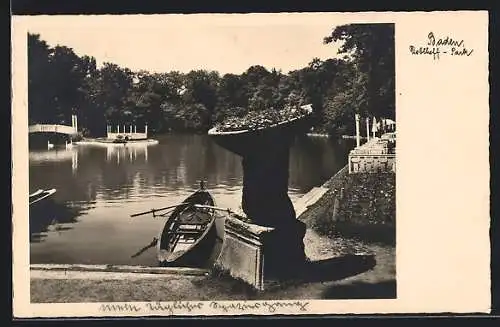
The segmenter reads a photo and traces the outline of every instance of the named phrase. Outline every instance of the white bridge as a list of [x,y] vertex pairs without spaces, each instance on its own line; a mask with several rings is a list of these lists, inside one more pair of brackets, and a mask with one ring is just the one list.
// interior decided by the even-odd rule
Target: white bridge
[[29,133],[56,133],[70,135],[74,135],[78,133],[77,126],[77,116],[73,114],[72,119],[72,125],[70,126],[58,124],[35,124],[29,126]]
[[29,133],[57,133],[71,135],[77,134],[77,130],[74,126],[70,126],[55,124],[36,124],[34,125],[30,125],[29,128]]

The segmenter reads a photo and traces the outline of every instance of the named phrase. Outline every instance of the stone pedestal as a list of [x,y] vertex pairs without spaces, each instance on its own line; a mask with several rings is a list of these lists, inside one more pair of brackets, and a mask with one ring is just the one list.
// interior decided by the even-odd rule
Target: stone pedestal
[[[243,173],[243,185],[242,208],[246,215],[257,225],[274,228],[273,237],[267,242],[271,243],[267,256],[272,259],[273,266],[287,270],[289,265],[294,265],[305,260],[304,245],[302,239],[306,230],[297,219],[293,205],[288,195],[289,161],[289,150],[292,138],[289,134],[277,135],[271,140],[261,146],[259,151],[247,155],[242,158]],[[286,252],[286,261],[282,260]]]
[[217,144],[242,157],[243,181],[242,209],[247,217],[251,220],[251,224],[247,224],[233,217],[227,220],[225,231],[226,238],[221,257],[221,266],[232,272],[233,276],[247,280],[258,288],[261,288],[264,273],[281,277],[293,271],[299,266],[304,264],[306,260],[304,249],[303,238],[305,234],[305,225],[296,219],[296,214],[292,203],[288,195],[289,161],[289,150],[294,137],[299,133],[305,133],[308,127],[308,119],[297,119],[293,121],[254,131],[248,130],[233,132],[218,132],[210,129],[209,134]]

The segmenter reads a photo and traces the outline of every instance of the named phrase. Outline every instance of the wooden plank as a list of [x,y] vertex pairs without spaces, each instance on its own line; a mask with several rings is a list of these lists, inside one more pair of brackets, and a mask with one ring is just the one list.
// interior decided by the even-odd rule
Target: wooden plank
[[206,269],[182,267],[156,267],[138,266],[116,265],[96,265],[74,264],[30,264],[30,270],[59,271],[68,271],[91,272],[109,272],[155,274],[168,274],[191,275],[206,275],[209,271]]
[[[77,271],[48,270],[32,270],[30,273],[30,280],[59,280],[57,279],[65,280],[75,279],[84,280],[97,280],[101,281],[108,280],[134,280],[157,279],[169,280],[180,278],[176,275],[172,274],[162,274],[140,273],[114,272]],[[206,278],[206,276],[183,275],[182,279],[197,278]]]

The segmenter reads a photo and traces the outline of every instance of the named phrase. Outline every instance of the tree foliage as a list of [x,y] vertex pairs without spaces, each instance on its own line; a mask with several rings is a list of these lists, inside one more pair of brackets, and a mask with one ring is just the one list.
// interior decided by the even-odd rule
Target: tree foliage
[[352,80],[356,83],[352,86],[357,89],[356,96],[362,102],[356,102],[357,99],[353,99],[359,113],[374,115],[379,117],[394,118],[395,110],[395,80],[394,76],[395,72],[394,47],[394,24],[353,24],[340,26],[334,29],[330,36],[324,37],[324,42],[328,43],[340,41],[343,43],[339,49],[339,53],[345,55],[355,63],[357,76]]
[[343,58],[323,60],[315,58],[304,68],[286,73],[258,65],[251,66],[242,74],[226,74],[221,76],[215,71],[195,70],[185,74],[178,72],[151,73],[143,70],[135,72],[112,63],[105,63],[98,68],[93,57],[76,55],[72,49],[59,45],[51,47],[36,34],[28,34],[29,123],[71,123],[71,114],[77,114],[82,128],[88,135],[101,136],[106,132],[106,125],[147,124],[152,133],[175,132],[204,132],[214,124],[232,116],[242,116],[251,111],[274,109],[278,110],[290,104],[312,103],[315,116],[315,130],[336,134],[348,134],[354,131],[354,113],[358,112],[379,117],[394,118],[394,29],[392,24],[355,24],[336,27],[329,36],[324,38],[324,43],[341,42],[339,53]]

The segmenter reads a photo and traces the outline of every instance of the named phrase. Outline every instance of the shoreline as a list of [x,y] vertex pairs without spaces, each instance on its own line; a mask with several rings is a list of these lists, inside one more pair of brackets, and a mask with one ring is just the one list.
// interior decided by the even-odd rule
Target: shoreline
[[158,140],[149,138],[147,139],[129,140],[125,142],[115,142],[114,143],[112,139],[102,138],[85,138],[81,140],[73,142],[73,144],[78,145],[94,145],[113,146],[117,146],[140,145],[152,145],[157,144],[160,142]]
[[306,136],[311,137],[316,137],[329,138],[332,137],[328,134],[324,133],[306,133]]
[[[177,131],[175,132],[168,132],[153,134],[147,140],[155,140],[158,138],[174,135],[189,135],[208,136],[207,132],[199,131]],[[91,144],[99,143],[103,144],[112,143],[111,140],[113,139],[108,139],[105,137],[81,137],[71,143],[78,144]],[[344,140],[355,139],[355,136],[352,137],[344,135],[342,136],[337,136],[331,135],[327,133],[305,133],[304,136],[314,138],[327,138],[340,140]],[[142,139],[137,141],[131,140],[127,142],[131,143],[141,141],[147,141]],[[362,140],[367,138],[365,137],[361,137]]]

